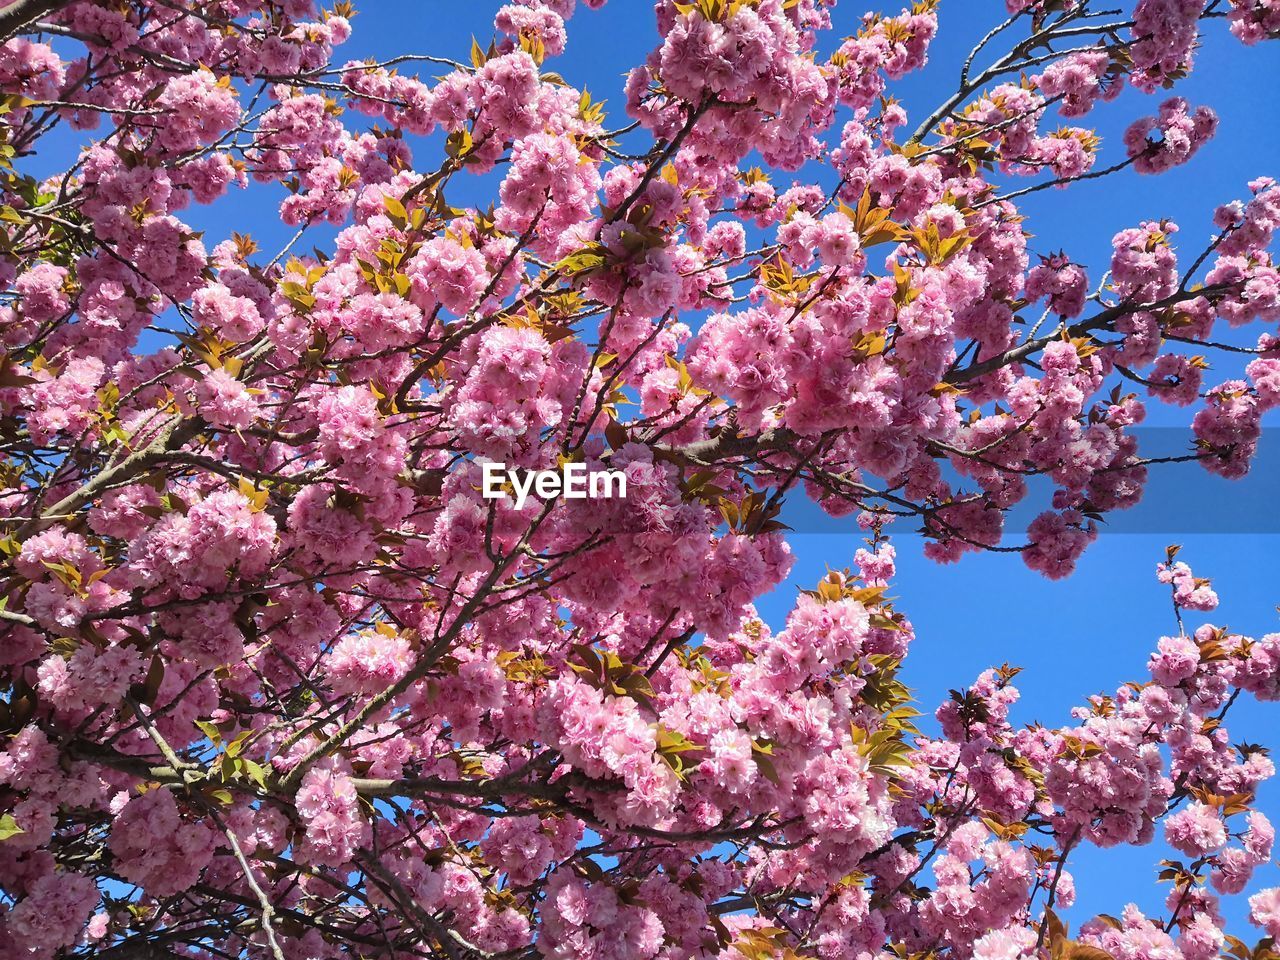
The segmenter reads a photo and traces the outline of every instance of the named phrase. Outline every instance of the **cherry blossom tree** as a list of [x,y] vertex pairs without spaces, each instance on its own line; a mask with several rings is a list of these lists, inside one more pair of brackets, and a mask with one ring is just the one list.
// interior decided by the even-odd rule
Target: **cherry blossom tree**
[[[836,10],[827,0],[657,0],[655,45],[610,110],[574,85],[565,34],[575,0],[522,0],[497,9],[492,44],[354,62],[340,55],[354,10],[305,0],[19,0],[0,9],[0,439],[5,453],[0,529],[0,954],[7,958],[647,958],[939,960],[1265,960],[1280,932],[1280,888],[1247,898],[1254,930],[1226,931],[1222,905],[1271,860],[1274,831],[1253,797],[1274,768],[1263,746],[1231,746],[1225,715],[1241,695],[1280,700],[1280,633],[1254,640],[1197,620],[1218,597],[1172,550],[1157,571],[1175,608],[1143,676],[1084,702],[1059,728],[1013,726],[1014,667],[963,679],[923,733],[899,671],[914,635],[886,595],[896,564],[890,522],[918,525],[938,562],[977,550],[1009,551],[1049,578],[1068,575],[1105,515],[1136,503],[1153,464],[1132,433],[1150,403],[1188,407],[1190,468],[1238,478],[1250,468],[1264,412],[1280,404],[1280,281],[1269,250],[1280,223],[1280,186],[1258,178],[1191,231],[1213,242],[1179,246],[1174,222],[1138,222],[1114,235],[1109,265],[1029,255],[1019,197],[1091,177],[1152,175],[1187,161],[1215,134],[1213,109],[1177,96],[1203,28],[1255,45],[1280,34],[1277,0],[1012,0],[928,116],[907,116],[891,84],[924,63],[938,24],[934,0],[888,16]],[[1163,915],[1097,916],[1070,933],[1058,914],[1076,898],[1070,858],[1083,847],[1146,844],[1159,834],[1183,857],[1152,866],[1169,887]],[[854,564],[799,595],[784,625],[762,623],[752,603],[787,577],[791,556],[779,511],[804,496],[868,537]],[[486,498],[484,463],[624,474],[625,498]],[[1085,119],[1127,86],[1158,92],[1156,115],[1134,119],[1110,167]],[[294,234],[282,249],[193,229],[193,205],[233,204]],[[1029,529],[1004,530],[1011,507],[1035,504]],[[453,206],[468,180],[493,203]],[[1223,350],[1233,379],[1204,379]]]

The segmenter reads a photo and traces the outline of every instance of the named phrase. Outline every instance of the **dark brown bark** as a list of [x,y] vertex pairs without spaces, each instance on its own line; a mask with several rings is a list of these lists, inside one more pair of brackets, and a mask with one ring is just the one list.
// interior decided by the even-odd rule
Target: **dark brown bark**
[[34,22],[51,13],[70,5],[75,0],[17,0],[0,9],[0,42],[8,40]]

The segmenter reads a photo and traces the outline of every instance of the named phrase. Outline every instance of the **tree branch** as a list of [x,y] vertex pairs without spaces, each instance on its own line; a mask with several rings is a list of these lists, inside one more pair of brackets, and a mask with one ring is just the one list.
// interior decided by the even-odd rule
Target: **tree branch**
[[17,0],[0,11],[0,42],[7,41],[41,18],[71,5],[75,0]]

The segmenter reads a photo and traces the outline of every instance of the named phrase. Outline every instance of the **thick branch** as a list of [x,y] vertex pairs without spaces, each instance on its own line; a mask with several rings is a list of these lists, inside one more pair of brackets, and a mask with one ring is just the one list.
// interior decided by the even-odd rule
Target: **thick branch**
[[[1137,304],[1127,301],[1108,308],[1095,316],[1078,322],[1066,328],[1066,334],[1070,337],[1079,336],[1092,331],[1107,328],[1110,324],[1124,316],[1139,312],[1158,311],[1182,302],[1223,292],[1231,287],[1229,283],[1194,290],[1181,291],[1163,299],[1149,304]],[[1043,336],[1030,339],[999,354],[961,369],[952,371],[944,378],[946,383],[956,385],[970,381],[1022,360],[1061,337],[1060,331]]]
[[75,0],[17,0],[0,11],[0,42],[8,40],[34,22],[47,15],[69,6]]

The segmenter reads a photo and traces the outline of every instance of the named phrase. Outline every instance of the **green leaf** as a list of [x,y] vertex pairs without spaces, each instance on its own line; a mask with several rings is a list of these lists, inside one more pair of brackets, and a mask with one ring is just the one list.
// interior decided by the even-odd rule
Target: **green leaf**
[[226,754],[230,757],[235,758],[239,756],[247,740],[252,734],[252,730],[243,733],[234,740],[228,743],[225,748]]
[[402,226],[406,224],[408,220],[408,213],[401,200],[390,196],[384,196],[384,206],[388,214],[391,218],[398,226]]
[[18,826],[14,818],[11,814],[6,813],[0,816],[0,843],[12,837],[26,832]]
[[469,130],[462,129],[449,134],[446,140],[445,151],[448,156],[456,160],[464,160],[473,148],[473,139]]
[[248,774],[249,778],[261,788],[265,789],[266,783],[266,772],[263,766],[251,760],[245,759],[243,762],[243,769]]
[[601,268],[605,265],[607,249],[596,243],[591,243],[561,259],[556,266],[557,271],[567,276],[572,276]]

